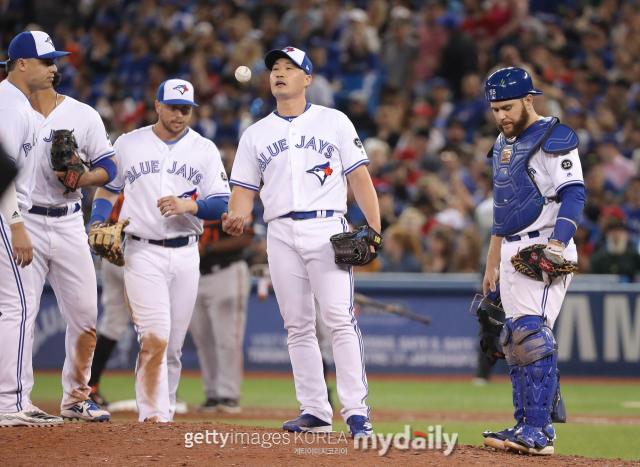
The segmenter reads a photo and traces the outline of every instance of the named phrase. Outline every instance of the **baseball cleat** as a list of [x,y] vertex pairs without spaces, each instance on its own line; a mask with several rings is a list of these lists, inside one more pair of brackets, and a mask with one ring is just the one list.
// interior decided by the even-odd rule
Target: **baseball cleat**
[[534,455],[550,455],[554,453],[553,441],[555,438],[555,431],[552,425],[548,425],[543,428],[526,425],[523,425],[515,432],[514,437],[505,440],[504,444],[508,449]]
[[283,430],[291,432],[300,432],[323,433],[328,433],[332,432],[332,425],[310,414],[303,414],[295,419],[287,421],[283,424]]
[[51,415],[50,415],[33,405],[31,405],[21,411],[14,413],[0,413],[0,427],[19,426],[42,427],[59,425],[63,423],[63,418]]
[[217,412],[218,410],[218,406],[219,402],[217,399],[209,398],[204,402],[204,403],[198,406],[197,407],[197,411],[200,412]]
[[110,420],[110,413],[107,411],[102,409],[90,400],[86,400],[86,401],[76,404],[70,408],[61,411],[61,416],[63,419],[74,420],[72,419],[83,420],[89,422],[101,422]]
[[233,414],[241,413],[242,410],[237,401],[233,399],[221,399],[217,406],[217,410],[224,413]]
[[503,443],[508,439],[514,437],[516,431],[520,425],[516,425],[516,426],[512,428],[508,428],[497,432],[486,431],[482,434],[485,438],[484,443],[485,446],[500,450],[506,450],[507,448]]
[[348,418],[346,423],[348,428],[348,432],[352,437],[361,436],[373,436],[373,429],[372,425],[367,417],[359,415],[353,415]]

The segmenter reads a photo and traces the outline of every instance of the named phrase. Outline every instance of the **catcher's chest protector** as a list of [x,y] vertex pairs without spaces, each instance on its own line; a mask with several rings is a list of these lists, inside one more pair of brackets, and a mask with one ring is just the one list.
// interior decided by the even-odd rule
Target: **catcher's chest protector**
[[494,198],[493,223],[495,235],[500,236],[506,236],[516,234],[535,222],[542,211],[544,199],[541,203],[541,194],[530,173],[528,164],[529,160],[551,133],[553,129],[560,121],[556,118],[550,117],[539,120],[528,127],[520,137],[513,143],[509,143],[501,133],[493,147],[492,160],[493,158]]

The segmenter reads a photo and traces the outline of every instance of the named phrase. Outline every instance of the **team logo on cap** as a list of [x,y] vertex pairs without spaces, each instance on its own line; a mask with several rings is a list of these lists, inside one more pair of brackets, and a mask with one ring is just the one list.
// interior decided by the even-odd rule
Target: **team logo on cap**
[[501,155],[501,159],[500,161],[501,163],[505,162],[509,163],[513,152],[513,149],[510,147],[505,147],[502,151]]
[[189,90],[186,85],[182,84],[180,84],[173,88],[173,89],[179,91],[183,96],[185,92],[189,91]]
[[313,167],[313,168],[306,171],[308,173],[314,174],[319,180],[322,186],[326,180],[327,177],[331,175],[333,171],[330,166],[329,161],[327,163]]
[[294,52],[295,50],[295,49],[291,47],[287,47],[283,49],[281,49],[285,52]]
[[45,43],[50,43],[51,46],[54,47],[54,45],[51,38],[50,39],[49,35],[45,41]]

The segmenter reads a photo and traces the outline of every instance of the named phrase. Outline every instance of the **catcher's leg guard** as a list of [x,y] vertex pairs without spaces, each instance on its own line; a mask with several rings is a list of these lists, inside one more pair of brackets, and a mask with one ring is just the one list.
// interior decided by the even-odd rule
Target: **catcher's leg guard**
[[553,401],[551,417],[553,423],[566,423],[566,419],[567,419],[565,403],[560,390],[560,373],[557,369],[557,390]]
[[543,324],[542,318],[535,316],[527,316],[512,322],[508,322],[501,337],[501,342],[509,351],[518,363],[523,393],[524,424],[516,430],[515,437],[504,441],[506,447],[532,454],[544,455],[553,453],[553,442],[555,435],[551,417],[553,403],[556,398],[558,386],[557,371],[557,346],[552,331]]

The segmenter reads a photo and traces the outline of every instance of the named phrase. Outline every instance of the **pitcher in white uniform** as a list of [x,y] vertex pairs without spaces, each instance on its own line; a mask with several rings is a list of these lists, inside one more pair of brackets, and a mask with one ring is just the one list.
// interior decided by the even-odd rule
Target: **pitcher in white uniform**
[[31,209],[31,195],[35,182],[36,158],[34,149],[37,141],[33,111],[28,96],[37,91],[51,87],[56,70],[55,59],[68,53],[56,51],[50,37],[44,32],[27,31],[16,36],[9,45],[9,60],[6,64],[9,77],[0,84],[0,141],[9,158],[15,162],[19,174],[0,197],[0,422],[0,426],[42,426],[62,423],[62,419],[45,413],[30,403],[30,394],[33,387],[32,352],[35,320],[37,312],[32,273],[33,248],[21,214]]
[[254,193],[258,191],[265,207],[264,220],[269,223],[267,245],[271,279],[288,335],[288,344],[297,397],[301,404],[301,417],[283,423],[284,430],[308,432],[328,432],[332,430],[332,409],[328,400],[321,355],[315,329],[314,295],[318,301],[323,319],[330,330],[337,376],[337,392],[343,407],[341,414],[353,436],[371,435],[373,431],[366,402],[368,390],[365,368],[362,337],[354,315],[353,268],[335,265],[334,252],[329,239],[333,235],[347,230],[346,213],[347,180],[351,185],[357,201],[372,228],[380,232],[380,217],[377,197],[366,166],[369,162],[352,122],[340,111],[306,103],[305,90],[312,80],[312,64],[304,52],[292,47],[268,52],[264,61],[270,73],[271,90],[277,100],[277,110],[247,129],[240,140],[230,182],[234,187],[229,206],[229,214],[223,216],[223,229],[229,233],[239,236],[252,209]]
[[[37,307],[39,306],[45,279],[48,278],[56,296],[59,308],[67,325],[65,343],[65,359],[62,376],[63,397],[61,403],[61,417],[89,421],[108,421],[111,415],[90,400],[90,388],[88,384],[96,340],[97,302],[97,285],[94,265],[87,243],[87,238],[81,206],[82,194],[79,188],[86,186],[102,186],[115,178],[117,172],[113,148],[100,116],[93,108],[70,97],[58,94],[53,87],[31,94],[38,137],[35,153],[36,161],[36,185],[32,194],[33,207],[24,215],[26,225],[32,239],[34,250],[33,273]],[[58,178],[64,178],[65,172],[54,172],[50,155],[54,131],[71,129],[78,145],[77,153],[82,160],[91,164],[92,169],[84,172],[78,180],[77,189],[65,194],[66,187]],[[57,75],[54,87],[61,78]]]
[[203,220],[218,220],[226,210],[230,191],[220,154],[215,145],[187,126],[195,105],[193,85],[185,80],[173,79],[160,84],[155,105],[160,118],[156,124],[122,135],[114,145],[118,166],[118,175],[114,181],[96,192],[92,214],[92,226],[103,222],[110,214],[118,192],[124,188],[124,201],[119,219],[131,219],[125,230],[126,236],[124,276],[125,292],[130,315],[141,347],[136,367],[136,396],[140,421],[173,422],[181,367],[181,350],[195,304],[199,275],[198,237],[203,231]]

